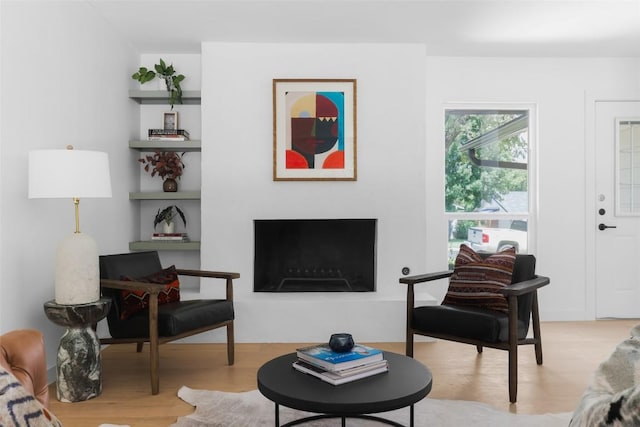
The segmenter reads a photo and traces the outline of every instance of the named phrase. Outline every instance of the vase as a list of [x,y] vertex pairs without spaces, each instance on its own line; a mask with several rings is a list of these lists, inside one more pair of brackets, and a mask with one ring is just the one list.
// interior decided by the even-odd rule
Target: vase
[[168,224],[165,220],[163,223],[163,232],[166,233],[174,233],[175,228],[175,224],[173,221],[169,223]]
[[329,345],[332,350],[339,353],[348,352],[353,348],[355,344],[352,335],[347,333],[335,333],[337,334],[332,334],[329,341]]
[[158,75],[158,88],[161,90],[165,90],[171,92],[175,87],[173,83],[173,81],[171,77],[167,77],[160,75]]
[[176,192],[178,188],[177,181],[172,178],[168,178],[164,180],[163,187],[163,191],[166,192]]

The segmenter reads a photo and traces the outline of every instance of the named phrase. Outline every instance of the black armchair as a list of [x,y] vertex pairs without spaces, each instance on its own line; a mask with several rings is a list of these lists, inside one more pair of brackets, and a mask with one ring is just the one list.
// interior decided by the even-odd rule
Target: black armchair
[[[407,285],[407,306],[406,351],[407,356],[413,357],[414,334],[475,345],[479,354],[484,347],[507,350],[509,354],[509,394],[510,402],[516,402],[517,392],[517,371],[518,345],[534,344],[537,365],[541,365],[543,361],[537,293],[537,289],[550,283],[549,278],[535,274],[535,256],[517,254],[512,277],[512,284],[501,290],[508,303],[508,313],[470,306],[440,304],[436,306],[425,306],[415,307],[414,285],[450,277],[454,271],[448,271],[400,278],[400,283]],[[533,324],[533,337],[527,337],[531,320]],[[491,254],[483,254],[484,259]]]
[[[177,275],[224,279],[226,286],[226,297],[222,299],[198,300],[182,300],[159,304],[159,297],[165,289],[165,285],[154,283],[141,279],[163,271],[157,251],[149,251],[100,256],[101,295],[112,299],[111,309],[107,316],[110,338],[101,338],[100,343],[105,344],[136,343],[139,353],[145,341],[150,343],[150,373],[152,394],[159,394],[159,345],[168,342],[225,326],[227,334],[227,353],[229,366],[234,364],[234,329],[233,280],[241,276],[237,273],[176,269]],[[121,291],[135,291],[148,294],[148,307],[144,303],[144,308],[127,316],[123,315],[127,308]]]

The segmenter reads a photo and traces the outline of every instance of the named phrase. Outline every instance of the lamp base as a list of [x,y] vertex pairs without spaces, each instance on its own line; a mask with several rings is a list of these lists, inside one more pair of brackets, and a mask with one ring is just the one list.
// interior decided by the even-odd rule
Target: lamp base
[[94,239],[89,235],[81,233],[75,233],[64,238],[58,246],[56,257],[55,292],[55,303],[64,305],[83,304],[99,301],[100,296],[99,269],[97,246]]

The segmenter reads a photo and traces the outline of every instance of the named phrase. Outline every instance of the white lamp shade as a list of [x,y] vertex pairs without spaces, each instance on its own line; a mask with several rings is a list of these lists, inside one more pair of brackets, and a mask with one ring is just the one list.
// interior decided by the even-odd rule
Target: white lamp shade
[[98,257],[97,247],[93,238],[79,232],[78,202],[79,198],[103,198],[112,196],[108,157],[107,153],[102,152],[67,149],[68,150],[38,150],[29,152],[28,173],[29,177],[28,190],[28,198],[66,198],[73,199],[76,206],[76,232],[63,240],[58,247],[56,259],[55,290],[55,303],[70,305],[91,303],[97,301],[100,295]]
[[78,150],[38,150],[29,152],[29,168],[28,198],[100,198],[112,196],[108,154],[103,152]]

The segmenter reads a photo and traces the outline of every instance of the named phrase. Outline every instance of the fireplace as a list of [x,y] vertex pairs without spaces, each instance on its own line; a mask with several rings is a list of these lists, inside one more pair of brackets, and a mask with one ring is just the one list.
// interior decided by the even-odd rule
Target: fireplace
[[254,292],[375,292],[376,264],[376,219],[288,219],[286,220],[254,220]]

